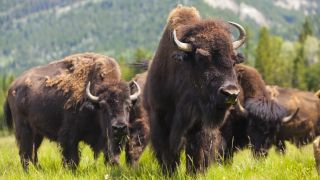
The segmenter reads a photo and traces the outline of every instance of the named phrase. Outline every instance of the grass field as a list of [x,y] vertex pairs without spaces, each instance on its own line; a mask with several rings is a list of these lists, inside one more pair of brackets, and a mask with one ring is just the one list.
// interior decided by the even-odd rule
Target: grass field
[[[145,151],[140,161],[140,165],[135,168],[127,167],[124,162],[124,155],[121,156],[121,167],[116,167],[104,166],[102,154],[96,162],[92,152],[88,146],[81,144],[80,148],[81,154],[81,161],[78,169],[74,172],[64,169],[61,164],[61,156],[57,144],[46,140],[41,146],[39,150],[39,160],[41,168],[37,169],[31,164],[29,173],[24,173],[21,167],[18,154],[18,150],[13,136],[0,137],[0,179],[7,179],[11,180],[16,179],[81,179],[104,179],[105,175],[110,179],[143,179],[147,180],[152,179],[157,180],[166,178],[162,176],[160,169],[150,150]],[[268,158],[261,160],[254,160],[251,155],[249,150],[242,151],[236,154],[233,165],[212,165],[205,174],[198,174],[197,179],[282,179],[320,179],[317,175],[315,167],[315,162],[313,158],[313,150],[311,144],[299,150],[289,143],[288,146],[288,153],[284,156],[279,155],[272,149]],[[182,157],[182,164],[174,175],[172,179],[194,179],[194,177],[187,176],[185,170],[185,159]]]

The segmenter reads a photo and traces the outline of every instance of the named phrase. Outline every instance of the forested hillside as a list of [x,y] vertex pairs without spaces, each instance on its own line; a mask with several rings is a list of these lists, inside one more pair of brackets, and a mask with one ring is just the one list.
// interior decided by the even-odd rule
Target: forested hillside
[[319,8],[312,8],[320,6],[318,2],[312,0],[297,9],[280,5],[287,0],[246,0],[242,1],[238,0],[180,0],[176,1],[166,0],[137,0],[133,1],[121,0],[32,0],[25,1],[20,0],[6,0],[0,2],[0,73],[9,72],[17,74],[29,67],[44,63],[55,59],[59,59],[69,54],[78,52],[91,51],[103,53],[116,57],[126,57],[126,61],[130,61],[134,50],[141,46],[151,52],[154,52],[166,20],[168,12],[179,3],[196,6],[203,16],[217,17],[239,22],[249,28],[256,43],[259,30],[263,25],[269,27],[271,33],[279,35],[288,40],[296,40],[305,15],[309,13],[315,35],[319,35]]

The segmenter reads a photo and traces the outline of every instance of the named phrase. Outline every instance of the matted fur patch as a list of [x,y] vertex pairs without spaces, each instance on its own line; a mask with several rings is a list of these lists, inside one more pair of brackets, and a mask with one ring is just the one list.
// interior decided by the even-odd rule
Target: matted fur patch
[[61,91],[65,94],[71,94],[64,105],[64,109],[68,109],[78,104],[83,102],[85,98],[85,89],[88,82],[90,81],[94,83],[102,83],[107,86],[118,83],[120,80],[121,75],[120,71],[119,66],[115,60],[106,56],[98,54],[90,53],[85,53],[83,54],[77,54],[66,57],[62,60],[54,62],[53,63],[59,62],[59,63],[63,62],[66,68],[62,72],[62,73],[56,76],[46,78],[46,87],[54,87]]

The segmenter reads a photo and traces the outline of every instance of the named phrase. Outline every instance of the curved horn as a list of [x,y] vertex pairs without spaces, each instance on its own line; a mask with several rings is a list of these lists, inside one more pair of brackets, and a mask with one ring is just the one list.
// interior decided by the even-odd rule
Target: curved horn
[[239,35],[240,33],[238,40],[234,41],[233,43],[233,47],[234,49],[238,49],[245,41],[246,37],[246,32],[245,30],[241,25],[234,22],[228,21],[228,23],[235,27],[239,30]]
[[248,115],[248,111],[242,106],[239,100],[237,102],[237,106],[236,106],[238,111],[241,112],[242,115],[246,117]]
[[131,101],[132,100],[136,100],[139,96],[141,93],[141,89],[139,85],[134,81],[133,82],[136,86],[138,90],[137,92],[131,95],[130,96]]
[[98,102],[99,101],[99,97],[95,96],[91,94],[90,89],[91,82],[89,81],[86,88],[86,94],[89,99],[95,102]]
[[296,116],[299,111],[299,107],[295,110],[296,111],[288,116],[282,118],[282,122],[284,123],[288,123],[289,122],[296,117]]
[[176,45],[177,45],[179,49],[183,51],[190,52],[192,51],[192,45],[188,43],[184,43],[178,40],[178,39],[176,35],[176,31],[174,28],[173,35],[174,41]]

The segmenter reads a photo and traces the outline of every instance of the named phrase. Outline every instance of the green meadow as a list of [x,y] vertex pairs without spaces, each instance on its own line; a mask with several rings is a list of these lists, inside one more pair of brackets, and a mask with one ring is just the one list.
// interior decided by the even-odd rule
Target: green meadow
[[[154,157],[150,148],[144,152],[137,167],[130,167],[125,164],[124,154],[121,155],[121,163],[119,167],[105,166],[102,155],[95,161],[93,157],[93,153],[87,145],[83,144],[80,145],[81,159],[78,169],[74,172],[70,170],[63,168],[61,161],[61,156],[59,147],[56,143],[45,140],[39,150],[39,161],[41,168],[37,168],[31,165],[28,174],[22,170],[18,154],[18,149],[13,136],[7,136],[5,137],[0,137],[0,179],[9,179],[11,180],[18,179],[85,179],[142,179],[149,180],[168,179],[168,177],[163,176],[155,158]],[[305,146],[299,149],[292,145],[287,143],[288,150],[286,155],[279,155],[272,148],[269,155],[266,159],[256,160],[252,157],[249,149],[244,150],[236,153],[233,164],[225,165],[214,164],[203,174],[197,174],[197,179],[279,179],[283,180],[286,179],[290,180],[295,179],[319,179],[315,167],[312,145]],[[187,175],[185,167],[185,158],[181,155],[181,164],[176,172],[171,179],[196,179],[194,177]]]

